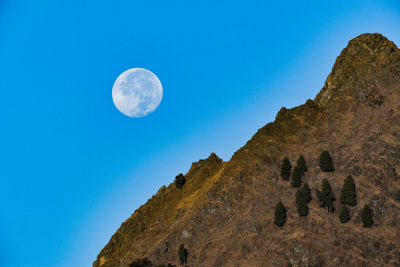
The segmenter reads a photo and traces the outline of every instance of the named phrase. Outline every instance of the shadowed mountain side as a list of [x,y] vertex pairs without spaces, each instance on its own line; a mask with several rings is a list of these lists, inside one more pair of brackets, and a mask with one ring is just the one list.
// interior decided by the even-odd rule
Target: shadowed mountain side
[[[363,34],[350,41],[337,60],[324,86],[313,102],[309,100],[303,105],[290,109],[282,108],[277,115],[275,121],[263,127],[227,162],[222,162],[214,153],[207,159],[194,163],[186,176],[187,181],[181,192],[173,184],[162,188],[146,204],[142,206],[121,226],[98,256],[93,266],[129,266],[135,259],[147,257],[155,264],[178,263],[178,247],[183,243],[189,252],[187,266],[285,266],[289,263],[298,266],[372,266],[381,264],[400,267],[400,178],[400,51],[395,45],[380,34]],[[338,200],[344,180],[349,174],[353,176],[357,190],[357,206],[349,207],[350,221],[343,225],[339,220],[340,200],[335,201],[336,212],[328,213],[318,205],[315,189],[320,189],[323,178],[328,180]],[[309,205],[308,217],[299,217],[296,208],[296,189],[290,186],[290,181],[285,181],[279,176],[282,159],[287,156],[293,166],[300,154],[304,155],[309,168],[302,180],[310,185],[313,199]],[[281,200],[287,208],[286,224],[280,228],[273,223],[275,206]],[[328,150],[333,159],[335,172],[322,172],[319,167],[319,156],[323,150]],[[373,228],[363,228],[361,221],[361,209],[367,202],[375,215]]]

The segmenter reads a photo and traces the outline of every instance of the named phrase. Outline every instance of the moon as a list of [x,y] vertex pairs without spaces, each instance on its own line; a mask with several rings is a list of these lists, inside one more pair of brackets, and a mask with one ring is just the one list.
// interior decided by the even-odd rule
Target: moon
[[159,105],[162,99],[163,93],[163,88],[161,83],[157,76],[149,70],[142,68],[133,68],[127,70],[118,76],[112,88],[112,96],[114,104],[119,111],[125,115],[131,117],[143,117],[154,111]]

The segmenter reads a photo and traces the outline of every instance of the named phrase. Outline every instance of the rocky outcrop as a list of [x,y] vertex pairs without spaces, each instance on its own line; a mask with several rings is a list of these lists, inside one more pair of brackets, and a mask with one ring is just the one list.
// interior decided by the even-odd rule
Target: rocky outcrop
[[[337,97],[342,97],[350,95],[359,97],[364,100],[369,99],[374,104],[381,104],[383,95],[374,95],[374,84],[379,81],[370,78],[378,79],[381,74],[385,75],[384,79],[390,79],[400,75],[400,56],[398,49],[394,43],[383,36],[379,34],[363,34],[351,40],[346,48],[341,53],[337,59],[333,68],[326,81],[324,86],[314,101],[319,105],[323,106],[327,105],[328,101]],[[364,80],[367,75],[372,77],[368,78],[369,83],[357,88],[357,81]]]
[[[128,266],[134,259],[148,257],[155,264],[178,263],[178,247],[182,242],[189,251],[188,266],[286,266],[289,262],[295,266],[400,266],[400,63],[400,51],[395,45],[380,34],[363,34],[350,41],[337,60],[323,88],[314,100],[309,100],[303,105],[290,109],[282,108],[277,115],[275,121],[263,127],[226,163],[213,154],[208,158],[193,164],[187,175],[187,182],[181,192],[172,184],[167,187],[162,187],[156,195],[140,208],[125,222],[98,256],[93,266]],[[351,220],[345,224],[340,223],[337,212],[329,214],[317,204],[315,189],[320,188],[322,179],[328,179],[337,199],[345,178],[350,174],[354,177],[357,190],[357,206],[349,207]],[[309,205],[309,216],[299,217],[296,210],[295,198],[296,190],[279,177],[280,161],[287,156],[294,166],[299,154],[303,154],[309,166],[304,179],[312,190],[313,199]],[[274,206],[281,200],[288,210],[287,223],[280,229],[273,224]],[[321,171],[318,164],[319,155],[324,150],[328,150],[334,159],[335,172],[327,173]],[[363,228],[361,221],[361,210],[366,202],[374,212],[374,224],[372,228]],[[337,210],[341,207],[338,200],[334,204]]]

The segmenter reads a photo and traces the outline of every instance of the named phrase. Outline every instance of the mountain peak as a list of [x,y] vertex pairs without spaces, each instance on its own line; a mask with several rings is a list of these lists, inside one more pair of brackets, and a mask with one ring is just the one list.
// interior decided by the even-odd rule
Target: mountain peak
[[384,50],[388,47],[397,49],[397,46],[391,41],[381,34],[379,33],[366,33],[358,36],[349,41],[348,46],[345,48],[349,49],[353,49],[358,50],[367,49],[371,51],[372,52],[379,52]]
[[324,86],[314,101],[320,106],[325,106],[331,98],[334,98],[337,92],[346,91],[347,87],[354,87],[354,83],[360,79],[369,79],[373,76],[374,80],[378,74],[385,73],[385,75],[391,74],[393,75],[400,72],[400,51],[394,43],[379,33],[370,34],[370,33],[360,35],[349,41],[347,47],[343,49],[341,53],[337,58],[331,72],[327,78]]
[[222,161],[213,151],[208,158],[207,159],[207,160],[211,160],[215,161],[220,162]]

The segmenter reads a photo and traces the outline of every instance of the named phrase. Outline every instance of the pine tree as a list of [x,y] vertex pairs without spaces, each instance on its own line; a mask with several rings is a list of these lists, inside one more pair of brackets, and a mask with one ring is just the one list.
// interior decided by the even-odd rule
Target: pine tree
[[320,156],[320,159],[319,164],[322,171],[327,172],[332,172],[335,170],[333,166],[333,162],[331,157],[328,151],[323,151]]
[[310,203],[312,199],[311,192],[310,188],[309,187],[308,183],[304,183],[302,188],[301,190],[305,200],[306,200],[307,203]]
[[280,227],[283,226],[286,220],[287,211],[282,202],[279,202],[276,207],[274,215],[274,223],[278,226]]
[[281,173],[281,177],[285,180],[289,180],[291,173],[291,171],[292,167],[290,162],[288,158],[286,157],[282,160]]
[[348,175],[344,182],[344,184],[341,193],[340,199],[342,204],[346,204],[350,206],[354,206],[357,204],[356,197],[356,193],[355,184],[353,179],[351,175]]
[[188,253],[187,249],[185,248],[183,244],[181,244],[179,248],[178,253],[179,259],[182,265],[187,263],[187,259]]
[[308,210],[307,201],[305,197],[304,193],[302,189],[299,189],[296,193],[296,201],[297,209],[299,216],[307,216],[308,214]]
[[362,211],[362,222],[364,227],[371,227],[373,223],[373,213],[371,208],[366,204],[365,205]]
[[321,208],[322,207],[327,208],[328,212],[332,212],[334,211],[334,207],[333,202],[335,199],[334,194],[329,183],[327,179],[323,179],[322,184],[322,191],[316,190],[318,199],[319,199]]
[[308,168],[307,164],[303,155],[301,154],[297,161],[297,166],[299,166],[299,168],[303,171],[303,175],[308,169]]
[[185,176],[181,173],[180,174],[176,176],[174,182],[177,188],[182,189],[183,185],[185,184],[186,180]]
[[300,187],[302,183],[302,179],[303,175],[304,174],[302,170],[299,166],[295,166],[293,170],[291,185],[293,187]]
[[349,211],[346,205],[343,205],[340,211],[340,213],[339,218],[341,223],[345,223],[349,221],[350,218]]

